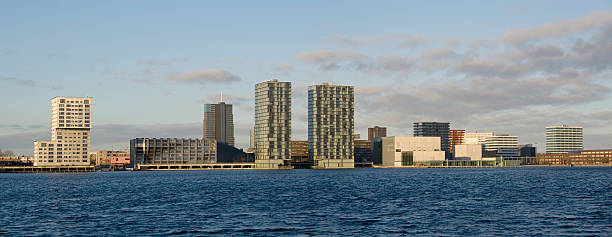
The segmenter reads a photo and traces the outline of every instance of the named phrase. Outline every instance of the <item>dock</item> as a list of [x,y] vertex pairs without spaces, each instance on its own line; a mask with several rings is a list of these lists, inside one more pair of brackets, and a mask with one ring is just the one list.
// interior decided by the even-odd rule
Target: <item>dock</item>
[[96,171],[94,166],[2,166],[0,169],[0,173],[69,173],[88,172],[92,172]]

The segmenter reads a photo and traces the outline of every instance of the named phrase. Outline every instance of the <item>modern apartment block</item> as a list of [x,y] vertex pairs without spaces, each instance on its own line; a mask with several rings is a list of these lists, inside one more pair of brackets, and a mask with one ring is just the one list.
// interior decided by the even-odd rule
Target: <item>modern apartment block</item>
[[450,126],[450,122],[415,122],[414,125],[413,135],[420,137],[441,137],[441,149],[446,152],[447,159],[450,155],[449,134]]
[[453,153],[455,144],[456,145],[459,145],[464,143],[465,134],[465,130],[451,130],[453,129],[449,130],[449,150],[452,154]]
[[290,82],[279,82],[276,80],[268,80],[255,85],[255,126],[254,130],[255,150],[255,167],[261,169],[273,169],[287,167],[291,167],[291,154],[290,150],[291,132],[291,99],[292,95]]
[[34,141],[34,166],[81,166],[90,165],[89,157],[90,137],[90,130],[92,126],[92,98],[86,97],[56,97],[51,100],[51,141]]
[[290,145],[291,149],[291,152],[292,162],[301,163],[308,162],[308,141],[306,140],[299,140],[295,141],[291,141]]
[[485,143],[486,138],[489,137],[493,136],[493,132],[466,132],[464,138],[464,144],[479,144],[484,145]]
[[217,142],[213,139],[170,138],[138,138],[130,140],[130,165],[138,170],[138,165],[163,164],[205,164],[217,162]]
[[313,163],[313,168],[325,169],[328,168],[354,168],[354,88],[353,86],[333,85],[329,83],[313,85],[308,88],[308,128],[309,158]]
[[505,134],[496,134],[492,136],[485,139],[485,151],[493,151],[497,152],[497,157],[514,158],[518,157],[518,136],[512,136]]
[[536,147],[531,144],[521,144],[523,145],[519,145],[518,153],[519,157],[536,157],[537,153],[536,151]]
[[368,140],[371,140],[375,138],[382,137],[386,137],[387,135],[387,128],[385,127],[374,126],[373,128],[368,128]]
[[583,128],[575,126],[559,125],[561,126],[550,126],[546,127],[546,154],[559,154],[583,150]]
[[227,144],[231,146],[235,146],[234,130],[233,113],[232,108],[232,104],[227,104],[221,101],[217,104],[205,104],[204,107],[203,134],[203,139],[214,139],[220,142]]
[[445,152],[441,150],[441,141],[440,137],[393,136],[389,137],[376,138],[372,140],[372,159],[374,164],[383,166],[392,167],[411,166],[420,162],[437,161],[445,161]]

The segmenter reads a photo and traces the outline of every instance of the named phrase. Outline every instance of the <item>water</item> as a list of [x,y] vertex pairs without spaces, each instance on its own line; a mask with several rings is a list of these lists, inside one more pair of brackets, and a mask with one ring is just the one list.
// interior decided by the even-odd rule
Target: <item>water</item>
[[427,169],[379,169],[262,171],[251,170],[162,172],[103,172],[79,174],[0,174],[0,234],[25,235],[215,235],[489,235],[612,235],[612,167],[592,168],[565,167],[553,168],[537,168]]

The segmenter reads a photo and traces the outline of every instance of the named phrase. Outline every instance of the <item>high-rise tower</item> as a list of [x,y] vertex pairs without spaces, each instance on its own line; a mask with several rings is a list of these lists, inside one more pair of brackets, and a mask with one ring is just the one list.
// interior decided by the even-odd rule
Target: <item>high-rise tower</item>
[[575,126],[559,125],[561,126],[550,126],[546,127],[546,154],[555,154],[566,153],[574,151],[579,151],[583,149],[583,128]]
[[291,155],[290,151],[291,131],[291,82],[279,82],[276,80],[268,80],[255,85],[255,126],[254,130],[255,150],[255,162],[256,168],[265,169],[271,169],[287,167],[291,167]]
[[205,104],[204,107],[203,134],[203,139],[214,139],[220,142],[225,143],[231,146],[235,146],[234,130],[233,113],[232,108],[232,104],[227,104],[223,101],[221,96],[220,102],[217,104]]

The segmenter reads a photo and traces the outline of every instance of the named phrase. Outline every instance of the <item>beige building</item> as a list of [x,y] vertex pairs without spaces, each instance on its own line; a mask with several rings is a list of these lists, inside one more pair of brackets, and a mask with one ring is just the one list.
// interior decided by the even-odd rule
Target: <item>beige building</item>
[[583,128],[578,126],[558,125],[560,126],[546,126],[546,154],[560,154],[579,151],[583,149]]
[[426,137],[404,136],[393,136],[391,137],[386,137],[376,138],[372,140],[372,153],[374,164],[389,167],[395,167],[410,166],[420,162],[437,161],[445,161],[445,151],[441,150],[441,137]]
[[269,169],[286,168],[291,167],[291,154],[290,150],[291,132],[291,82],[279,82],[276,80],[268,80],[255,85],[255,126],[254,130],[255,154],[255,167],[259,169]]
[[51,100],[51,141],[34,141],[34,166],[66,166],[89,165],[90,130],[92,126],[92,98],[88,97],[56,97]]
[[481,145],[485,144],[485,141],[487,137],[489,137],[493,136],[493,132],[466,132],[464,138],[464,144],[481,144]]
[[100,150],[95,152],[95,159],[91,161],[94,161],[96,166],[106,165],[110,165],[111,163],[111,159],[115,157],[128,157],[130,156],[129,149],[125,149],[127,150],[120,151],[104,150]]
[[454,155],[455,159],[460,160],[482,160],[482,157],[483,145],[479,144],[457,144],[459,145],[455,145],[454,151]]
[[325,84],[313,85],[308,88],[308,128],[309,158],[313,163],[313,168],[325,169],[330,168],[354,168],[354,88],[353,86],[333,85],[330,82]]

